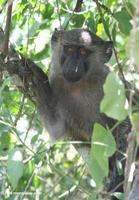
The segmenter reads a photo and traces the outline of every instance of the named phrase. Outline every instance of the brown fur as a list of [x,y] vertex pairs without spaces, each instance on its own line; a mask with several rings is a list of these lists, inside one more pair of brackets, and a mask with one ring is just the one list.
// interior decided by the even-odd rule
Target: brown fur
[[[115,121],[107,117],[107,116],[100,112],[100,103],[103,97],[103,85],[108,74],[109,70],[105,63],[108,62],[112,54],[112,46],[111,42],[106,42],[97,36],[84,29],[76,29],[69,31],[55,31],[52,37],[52,61],[50,70],[49,77],[35,65],[29,59],[28,64],[33,74],[32,84],[32,88],[36,97],[38,109],[44,125],[50,134],[51,138],[56,141],[61,138],[85,142],[91,142],[91,138],[94,124],[99,123],[105,127],[112,127],[115,123]],[[82,46],[88,49],[92,53],[86,58],[86,62],[88,66],[87,72],[82,76],[80,80],[73,82],[67,81],[63,75],[61,63],[61,58],[63,54],[64,45],[75,45],[78,47]],[[117,184],[117,180],[123,180],[123,177],[119,176],[121,178],[118,179],[118,174],[117,170],[115,166],[115,162],[116,158],[121,159],[121,154],[118,152],[113,159],[112,164],[113,162],[111,177],[113,177],[110,185],[106,188],[114,188]],[[118,146],[121,151],[125,150],[126,143],[125,130],[123,126],[121,130],[118,129],[114,131],[114,135],[117,140],[118,137]],[[83,144],[77,147],[81,152],[86,151],[85,156],[89,154],[90,144],[88,146]],[[126,131],[130,130],[127,126]],[[124,146],[120,147],[122,143]]]

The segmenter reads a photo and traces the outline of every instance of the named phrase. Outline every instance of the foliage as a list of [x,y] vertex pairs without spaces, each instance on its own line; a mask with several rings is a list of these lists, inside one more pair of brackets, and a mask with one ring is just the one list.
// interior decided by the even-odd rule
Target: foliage
[[126,97],[124,85],[118,76],[118,75],[115,74],[115,72],[110,72],[106,79],[104,86],[104,97],[102,101],[101,102],[100,110],[105,113],[110,117],[120,121],[126,119],[127,115],[126,101]]
[[109,169],[108,158],[112,156],[116,150],[116,144],[114,139],[110,131],[111,130],[106,130],[104,127],[99,124],[96,123],[93,130],[92,143],[91,147],[90,166],[92,176],[97,186],[97,187],[101,184],[102,184],[104,177],[108,176]]
[[[0,86],[0,159],[0,199],[51,199],[55,200],[60,199],[64,200],[69,198],[73,199],[77,195],[79,199],[86,199],[91,200],[100,199],[97,192],[100,188],[96,187],[94,180],[99,186],[103,186],[104,177],[108,175],[109,170],[108,165],[108,159],[116,150],[114,138],[112,137],[111,132],[98,124],[94,127],[91,154],[91,161],[90,165],[91,175],[88,174],[85,169],[85,164],[77,153],[68,143],[63,142],[52,145],[48,140],[48,134],[42,129],[36,109],[32,102],[23,95],[14,85],[10,76],[5,72],[1,75]],[[10,40],[17,52],[31,58],[47,72],[49,68],[51,52],[50,47],[50,38],[54,29],[60,26],[69,29],[76,27],[86,27],[93,32],[107,40],[112,40],[117,51],[116,58],[113,56],[110,63],[112,71],[107,78],[104,88],[105,95],[101,105],[101,111],[113,118],[121,122],[130,113],[133,128],[137,129],[138,115],[132,115],[133,108],[130,101],[127,110],[125,106],[126,99],[125,94],[125,89],[117,74],[119,70],[119,64],[117,64],[117,58],[125,74],[127,79],[131,84],[138,87],[139,83],[138,69],[139,65],[138,57],[134,53],[134,47],[138,56],[139,53],[139,42],[134,41],[132,32],[135,7],[131,0],[123,1],[112,0],[98,1],[87,0],[82,4],[81,11],[77,12],[73,12],[76,5],[76,1],[64,0],[59,1],[55,0],[29,0],[14,1],[12,17]],[[1,12],[0,23],[4,30],[6,17],[7,1],[0,0],[0,10]],[[134,59],[135,73],[131,73],[131,66],[130,64]],[[123,199],[123,194],[115,194],[119,199]],[[106,199],[111,198],[107,196]]]

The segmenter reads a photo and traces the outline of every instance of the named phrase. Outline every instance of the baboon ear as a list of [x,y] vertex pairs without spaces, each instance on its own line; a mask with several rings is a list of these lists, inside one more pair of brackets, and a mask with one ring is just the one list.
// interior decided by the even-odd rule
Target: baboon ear
[[55,29],[55,30],[52,35],[51,40],[51,45],[54,46],[52,45],[58,41],[59,33],[58,29]]
[[112,41],[109,41],[105,42],[105,63],[109,61],[112,55],[113,46],[113,42]]

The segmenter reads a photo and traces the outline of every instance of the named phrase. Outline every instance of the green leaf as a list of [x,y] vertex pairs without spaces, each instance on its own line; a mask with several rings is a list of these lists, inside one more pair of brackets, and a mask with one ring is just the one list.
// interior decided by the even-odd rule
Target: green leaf
[[124,200],[124,194],[119,192],[116,192],[112,195],[114,196],[118,199],[120,200]]
[[119,12],[115,13],[114,17],[116,18],[119,24],[119,28],[123,34],[124,33],[125,35],[129,35],[130,31],[132,28],[131,21],[130,23],[131,17],[128,12],[125,8],[121,8],[123,9]]
[[139,53],[139,32],[138,30],[136,37],[136,46],[135,47],[136,49],[135,62],[137,66],[137,67],[139,71],[139,55],[138,57]]
[[96,123],[94,127],[92,140],[91,147],[91,151],[89,167],[92,175],[92,177],[96,183],[97,186],[102,184],[104,177],[108,176],[109,167],[108,166],[108,157],[109,157],[113,155],[116,149],[116,145],[115,140],[113,136],[110,131],[111,130],[106,130],[104,127],[99,124]]
[[41,4],[40,8],[42,12],[42,15],[44,19],[50,19],[51,18],[53,13],[54,13],[54,7],[49,3],[45,4]]
[[113,24],[112,33],[112,40],[115,45],[116,37],[116,33],[117,35],[116,30],[116,23]]
[[101,102],[100,108],[101,112],[105,113],[108,116],[115,119],[120,121],[124,120],[127,116],[128,112],[127,107],[127,102],[126,98],[124,85],[118,76],[118,75],[115,74],[115,72],[110,72],[106,79],[105,83],[103,87],[104,91],[104,96],[102,101]]
[[1,10],[4,4],[5,4],[6,0],[0,0],[0,8]]
[[11,134],[13,133],[7,132],[3,132],[0,137],[0,154],[5,155],[7,155],[9,150],[11,150],[14,146],[17,140],[15,136],[16,135]]
[[97,200],[97,199],[95,194],[91,194],[87,200]]
[[72,17],[72,21],[75,27],[81,27],[83,24],[85,20],[85,17],[84,16],[80,14],[81,15],[75,15]]
[[96,21],[94,17],[93,12],[92,14],[90,11],[89,16],[86,23],[87,23],[87,27],[91,30],[89,31],[96,33],[97,31],[97,26]]
[[16,148],[17,149],[12,150],[9,156],[9,158],[7,164],[7,171],[9,178],[10,181],[13,187],[13,191],[15,189],[17,185],[20,178],[22,177],[23,173],[23,168],[24,166],[22,160],[23,160],[21,151],[20,150]]
[[116,0],[106,0],[105,3],[107,7],[111,8],[111,7],[115,2],[116,4]]
[[110,36],[110,29],[109,31],[110,23],[110,19],[108,17],[104,20],[103,24],[105,31],[108,37]]
[[96,34],[98,35],[102,35],[103,31],[103,23],[99,23],[97,26],[97,30]]
[[138,145],[139,143],[139,131],[137,127],[138,127],[139,119],[139,113],[133,113],[131,117],[131,121],[133,130],[135,130],[136,138]]
[[34,175],[33,182],[35,188],[39,187],[39,180],[37,175]]

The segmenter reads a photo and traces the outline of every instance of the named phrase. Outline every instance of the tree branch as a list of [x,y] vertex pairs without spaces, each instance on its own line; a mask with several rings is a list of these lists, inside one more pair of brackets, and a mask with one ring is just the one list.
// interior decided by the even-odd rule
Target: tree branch
[[135,178],[133,183],[132,190],[131,190],[128,198],[126,199],[129,200],[139,200],[139,169],[136,169],[135,172]]
[[81,11],[81,7],[83,3],[83,0],[77,0],[75,7],[72,13],[69,14],[69,17],[68,15],[65,21],[62,25],[62,27],[65,31],[67,27],[75,12],[76,12],[76,13]]
[[75,12],[80,12],[81,10],[82,5],[83,1],[84,0],[77,0],[76,5],[74,11]]
[[133,168],[134,162],[133,158],[135,147],[135,134],[132,132],[131,132],[128,137],[128,141],[127,156],[125,170],[124,188],[124,195],[125,199],[129,199],[128,198],[131,188],[131,184],[133,180],[133,175],[134,173]]
[[9,0],[8,3],[7,13],[6,24],[4,36],[4,41],[3,52],[4,56],[7,56],[8,54],[9,39],[10,29],[11,19],[12,11],[13,1]]
[[[24,70],[26,66],[23,60],[19,58],[18,54],[16,53],[12,47],[12,45],[10,45],[9,52],[9,59],[7,60],[4,59],[2,55],[3,55],[3,49],[0,45],[0,72],[6,71],[8,72],[10,76],[14,78],[13,80],[15,80],[14,83],[25,96],[26,96],[33,102],[34,102],[30,88],[29,83],[30,85],[29,80],[30,77],[26,75],[24,77],[24,73],[21,72],[24,71]],[[4,41],[5,36],[4,32],[0,29],[0,44]],[[28,81],[25,81],[26,77],[28,80]]]

